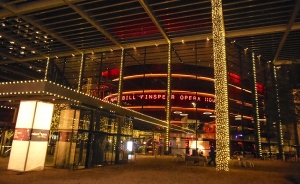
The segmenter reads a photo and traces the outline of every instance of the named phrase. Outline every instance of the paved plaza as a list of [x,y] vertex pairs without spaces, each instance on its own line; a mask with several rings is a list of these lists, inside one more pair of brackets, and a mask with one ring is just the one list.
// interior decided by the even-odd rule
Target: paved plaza
[[281,160],[253,160],[254,167],[240,167],[237,162],[233,164],[230,161],[230,169],[228,172],[222,171],[216,171],[215,167],[211,166],[206,166],[206,167],[190,164],[186,166],[184,161],[175,162],[172,156],[157,156],[157,157],[146,155],[137,155],[136,160],[129,160],[129,164],[114,165],[88,169],[74,170],[59,169],[51,167],[47,167],[42,171],[21,172],[9,171],[7,170],[8,158],[0,158],[0,183],[3,184],[28,184],[45,184],[49,183],[64,184],[87,184],[91,183],[114,184],[153,184],[157,183],[172,184],[186,184],[205,183],[209,184],[220,183],[226,183],[245,184],[249,183],[270,184],[291,184],[300,183],[300,162],[292,161],[284,162]]

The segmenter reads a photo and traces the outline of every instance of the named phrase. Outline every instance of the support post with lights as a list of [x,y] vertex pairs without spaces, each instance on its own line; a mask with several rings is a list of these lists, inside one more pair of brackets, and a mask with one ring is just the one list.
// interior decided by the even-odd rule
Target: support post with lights
[[46,82],[48,78],[48,73],[50,61],[50,59],[48,56],[45,70],[45,74],[44,79]]
[[122,49],[121,55],[120,68],[119,77],[118,90],[118,94],[117,105],[121,105],[122,99],[122,95],[123,79],[123,73],[124,65],[123,67],[124,63],[124,59],[125,51],[123,47]]
[[212,17],[213,43],[214,65],[215,89],[215,100],[216,122],[216,169],[219,171],[228,171],[229,169],[228,163],[230,158],[229,138],[229,121],[228,98],[227,71],[226,58],[225,35],[225,30],[223,16],[222,4],[222,0],[211,0],[212,8]]
[[[118,89],[118,98],[117,105],[119,105],[119,107],[122,103],[122,97],[123,79],[123,74],[125,58],[125,52],[124,48],[122,48],[120,64],[119,82]],[[116,141],[116,145],[115,150],[116,151],[115,160],[116,164],[120,163],[119,162],[119,154],[120,152],[119,147],[121,143],[121,127],[123,124],[123,119],[119,117],[116,118],[118,126],[117,133],[116,137],[117,137]]]
[[167,76],[167,96],[166,113],[166,119],[167,125],[166,130],[165,147],[165,154],[168,154],[169,152],[169,142],[170,134],[169,136],[170,124],[171,106],[171,72],[172,57],[171,56],[172,49],[172,45],[170,41],[168,43],[168,59]]
[[271,63],[271,67],[273,70],[272,74],[273,84],[275,88],[276,92],[276,96],[277,114],[277,120],[276,125],[277,123],[278,139],[278,144],[279,156],[280,154],[282,158],[284,158],[283,155],[284,155],[283,144],[283,138],[282,127],[281,116],[280,103],[278,90],[277,79],[276,67],[275,67],[274,63]]
[[[100,89],[101,85],[102,71],[102,67],[103,57],[103,53],[101,53],[100,64],[98,80],[98,90],[97,95],[98,93],[98,98],[101,98],[101,94],[100,95],[101,90]],[[102,97],[103,98],[104,98],[104,94]]]
[[84,75],[84,68],[85,64],[86,56],[85,54],[82,54],[81,61],[80,69],[79,74],[78,84],[78,88],[77,91],[80,92],[82,88],[82,82]]
[[255,109],[254,116],[254,120],[256,127],[256,152],[257,158],[262,156],[261,138],[260,126],[259,115],[258,97],[257,91],[256,80],[256,68],[255,55],[253,51],[252,53],[252,67],[253,79],[254,101],[255,99],[253,106],[254,104],[254,111]]

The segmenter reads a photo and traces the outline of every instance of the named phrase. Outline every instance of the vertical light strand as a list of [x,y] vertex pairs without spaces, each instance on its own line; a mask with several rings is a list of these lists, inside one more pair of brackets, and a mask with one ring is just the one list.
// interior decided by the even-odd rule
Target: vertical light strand
[[166,129],[166,133],[165,150],[167,154],[169,150],[169,140],[170,134],[169,136],[170,123],[171,105],[170,103],[171,99],[171,66],[172,62],[171,57],[172,45],[170,41],[168,43],[168,64],[167,73],[167,96],[166,113],[166,119],[167,125]]
[[252,54],[252,66],[253,72],[254,90],[255,108],[255,116],[254,120],[256,124],[257,138],[256,143],[257,141],[257,146],[259,158],[260,157],[262,156],[261,139],[260,123],[259,118],[259,113],[258,98],[256,76],[256,70],[255,55],[253,51]]
[[120,65],[119,81],[118,88],[118,98],[117,105],[121,105],[122,97],[122,91],[123,77],[123,73],[124,57],[124,48],[122,48],[121,58]]
[[223,16],[222,7],[222,0],[212,0],[212,17],[213,39],[214,67],[215,87],[215,100],[216,122],[216,170],[221,171],[229,171],[228,163],[230,158],[229,138],[229,118],[228,101],[227,68],[226,59],[225,36],[225,32]]
[[78,87],[77,91],[80,92],[81,90],[81,84],[83,72],[84,62],[84,55],[82,52],[81,62],[79,74],[78,83]]
[[44,81],[47,81],[48,69],[49,69],[50,59],[51,58],[47,57],[47,60],[45,72]]
[[278,143],[280,144],[279,147],[279,153],[281,152],[282,155],[284,155],[283,144],[283,136],[282,131],[281,114],[280,103],[278,90],[277,79],[276,68],[274,64],[273,66],[274,78],[275,82],[276,94],[276,98],[277,108],[278,116],[279,136],[280,136],[279,139],[280,142]]

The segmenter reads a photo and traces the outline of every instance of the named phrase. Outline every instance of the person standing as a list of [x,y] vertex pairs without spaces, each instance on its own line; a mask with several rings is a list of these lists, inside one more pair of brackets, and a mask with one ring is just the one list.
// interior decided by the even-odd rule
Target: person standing
[[215,160],[216,156],[215,149],[213,145],[213,143],[210,148],[210,154],[209,152],[210,157],[210,161],[208,163],[209,166],[211,163],[212,161],[215,167],[216,165],[216,161]]

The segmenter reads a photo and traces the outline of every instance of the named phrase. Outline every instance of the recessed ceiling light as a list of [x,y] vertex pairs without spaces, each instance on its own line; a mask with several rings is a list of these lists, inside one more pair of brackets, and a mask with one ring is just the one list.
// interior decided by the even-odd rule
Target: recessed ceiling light
[[175,111],[172,113],[178,114],[182,114],[182,112],[180,111]]
[[213,113],[209,112],[203,112],[203,114],[207,115],[211,115]]
[[180,116],[187,116],[189,114],[183,113],[181,113]]

